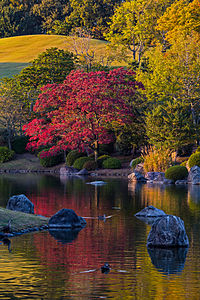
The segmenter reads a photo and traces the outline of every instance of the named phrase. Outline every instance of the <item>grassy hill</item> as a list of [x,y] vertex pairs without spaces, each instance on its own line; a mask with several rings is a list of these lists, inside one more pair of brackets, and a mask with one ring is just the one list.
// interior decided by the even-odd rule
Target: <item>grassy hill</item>
[[[21,69],[27,66],[29,62],[37,57],[39,53],[44,52],[48,48],[55,47],[67,50],[72,51],[72,43],[71,38],[66,36],[52,35],[29,35],[27,36],[20,36],[0,39],[0,78],[7,76],[9,77],[20,72]],[[91,40],[91,50],[95,50],[97,57],[103,56],[106,50],[106,42],[93,39],[95,40]],[[112,65],[116,66],[122,65],[118,61],[114,61]]]

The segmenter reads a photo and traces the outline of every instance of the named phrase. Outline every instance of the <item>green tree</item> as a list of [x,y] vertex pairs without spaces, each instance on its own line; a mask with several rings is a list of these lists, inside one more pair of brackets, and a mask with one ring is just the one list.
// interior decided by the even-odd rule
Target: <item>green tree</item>
[[195,138],[195,130],[192,118],[191,110],[186,103],[174,100],[172,101],[168,101],[163,104],[160,104],[151,111],[147,113],[146,124],[146,132],[149,139],[149,143],[159,148],[163,148],[171,150],[176,151],[180,148],[189,144],[193,143]]
[[154,39],[163,39],[156,30],[157,21],[162,14],[172,1],[168,0],[168,1],[159,0],[161,1],[137,0],[129,0],[131,1],[126,1],[116,8],[115,12],[111,19],[109,31],[105,36],[110,43],[112,47],[120,47],[122,52],[127,55],[128,51],[132,51],[132,57],[133,61],[137,60],[139,63],[141,60],[141,58],[146,49],[154,45]]

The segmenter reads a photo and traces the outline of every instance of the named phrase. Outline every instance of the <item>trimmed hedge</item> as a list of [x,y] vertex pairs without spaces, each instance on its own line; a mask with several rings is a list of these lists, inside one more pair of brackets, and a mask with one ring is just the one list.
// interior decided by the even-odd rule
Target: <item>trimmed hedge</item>
[[60,154],[54,155],[48,154],[48,150],[44,150],[40,152],[39,151],[38,157],[40,161],[40,164],[44,167],[51,167],[57,165],[62,162],[64,162],[64,157],[63,153],[58,153]]
[[26,148],[27,142],[28,144],[29,138],[26,136],[20,136],[22,137],[17,137],[12,143],[12,149],[16,152],[14,153],[21,154],[27,152]]
[[110,158],[110,156],[105,154],[100,156],[97,158],[97,163],[99,168],[102,168],[103,161],[109,158]]
[[119,169],[121,168],[121,164],[120,160],[119,160],[116,158],[111,157],[103,161],[103,168],[108,169]]
[[87,162],[91,161],[93,159],[90,157],[78,157],[80,158],[76,159],[73,165],[73,167],[79,170],[83,169],[84,164]]
[[12,150],[7,149],[9,148],[2,146],[4,147],[0,147],[0,163],[2,163],[12,160],[14,156],[15,152]]
[[96,170],[98,166],[97,163],[98,162],[96,162],[92,160],[93,161],[88,161],[84,163],[83,168],[87,169],[89,171]]
[[174,181],[175,182],[177,180],[182,180],[186,178],[187,178],[188,174],[188,171],[186,167],[185,166],[175,165],[177,166],[173,166],[167,169],[165,173],[165,177],[168,179],[170,179]]
[[188,161],[189,168],[192,168],[194,165],[195,167],[195,165],[200,167],[200,152],[196,152],[194,153],[193,153],[190,157]]
[[145,160],[141,157],[137,157],[139,158],[135,158],[132,162],[131,166],[134,170],[136,166],[140,163],[144,161]]
[[80,157],[82,157],[85,155],[77,150],[73,150],[69,152],[66,157],[66,162],[67,166],[72,166],[74,164],[75,160],[76,160]]

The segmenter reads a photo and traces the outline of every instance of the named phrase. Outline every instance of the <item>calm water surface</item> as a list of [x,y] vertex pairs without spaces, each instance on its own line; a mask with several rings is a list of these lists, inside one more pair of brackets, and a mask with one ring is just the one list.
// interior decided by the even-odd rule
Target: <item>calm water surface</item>
[[[11,252],[9,252],[7,246],[0,244],[0,299],[200,299],[200,186],[182,187],[150,185],[129,185],[126,179],[103,179],[108,183],[103,186],[93,186],[85,183],[95,179],[68,178],[34,175],[0,175],[0,206],[5,207],[9,197],[18,194],[25,194],[35,205],[36,213],[46,216],[50,216],[62,208],[73,208],[77,214],[86,217],[94,217],[105,214],[113,216],[105,222],[97,219],[87,219],[87,226],[79,232],[70,232],[60,235],[47,231],[28,234],[11,239]],[[189,249],[171,250],[152,250],[148,252],[146,242],[150,226],[135,218],[134,214],[148,205],[153,205],[169,214],[174,214],[181,217],[184,221],[190,244]],[[107,274],[102,274],[100,268],[106,261],[111,265],[111,271]]]

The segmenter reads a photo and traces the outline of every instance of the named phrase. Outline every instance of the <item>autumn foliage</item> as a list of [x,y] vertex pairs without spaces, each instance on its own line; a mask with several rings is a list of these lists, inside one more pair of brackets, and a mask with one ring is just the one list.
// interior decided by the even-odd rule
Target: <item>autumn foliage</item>
[[134,79],[134,72],[130,70],[125,70],[121,68],[107,72],[94,72],[86,73],[80,70],[71,72],[62,84],[53,84],[44,86],[34,107],[34,112],[39,116],[23,127],[25,133],[31,138],[27,149],[37,149],[44,145],[50,148],[49,153],[54,154],[62,150],[78,148],[81,151],[98,149],[98,145],[104,143],[104,144],[112,142],[114,138],[114,131],[117,129],[122,129],[124,125],[132,121],[134,117],[132,110],[131,103],[135,96],[136,89],[142,87],[142,83],[137,83]]

